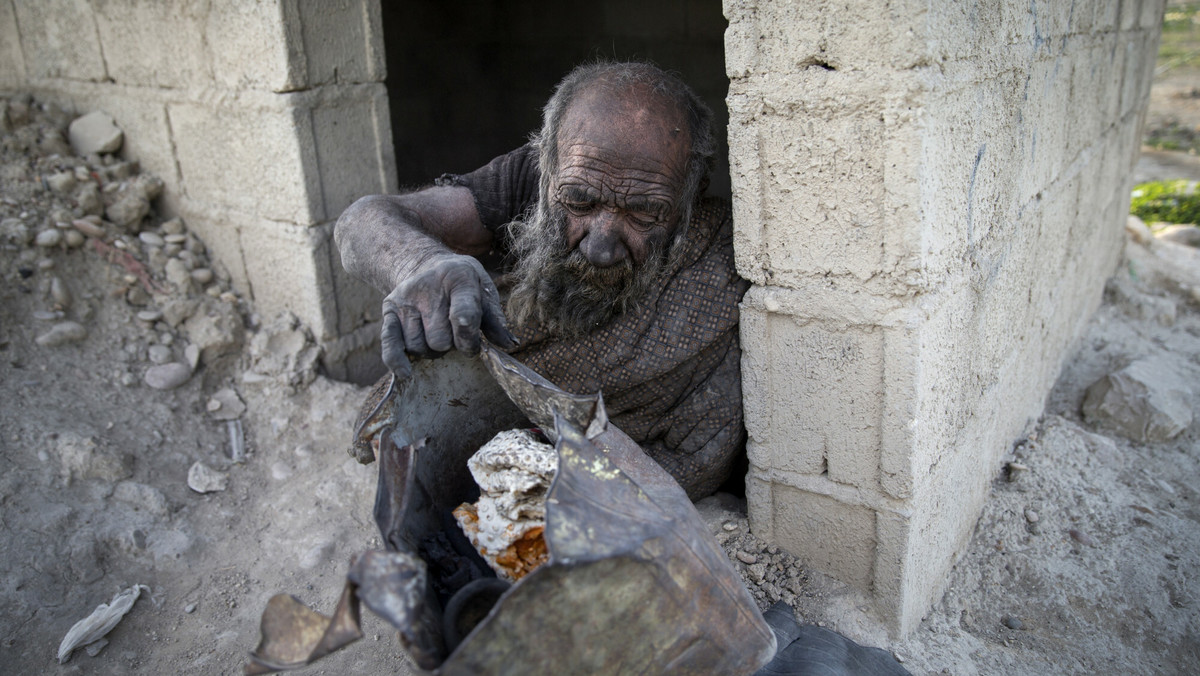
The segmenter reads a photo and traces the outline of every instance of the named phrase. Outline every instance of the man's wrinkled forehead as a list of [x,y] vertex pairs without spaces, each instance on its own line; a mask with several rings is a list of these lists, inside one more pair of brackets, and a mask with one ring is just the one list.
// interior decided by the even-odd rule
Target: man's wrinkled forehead
[[598,82],[588,86],[571,101],[563,117],[558,136],[558,153],[579,144],[597,147],[640,165],[644,161],[666,165],[681,179],[686,167],[686,160],[691,140],[684,114],[673,102],[652,91],[649,86],[638,83],[618,87],[606,82]]

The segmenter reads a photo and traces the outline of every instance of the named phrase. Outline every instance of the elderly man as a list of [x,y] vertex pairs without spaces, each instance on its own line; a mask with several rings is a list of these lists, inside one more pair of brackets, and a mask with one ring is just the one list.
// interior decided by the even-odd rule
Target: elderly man
[[[748,285],[735,273],[728,205],[702,196],[714,153],[710,111],[682,81],[650,65],[617,63],[580,66],[564,79],[545,108],[543,127],[530,143],[468,174],[441,176],[435,186],[406,195],[365,197],[344,211],[334,233],[346,269],[387,294],[383,304],[382,350],[385,363],[400,377],[410,373],[404,353],[429,357],[454,349],[476,354],[482,335],[569,392],[602,393],[612,421],[633,438],[696,499],[714,491],[728,475],[743,439],[737,305]],[[495,280],[479,259],[493,261]]]

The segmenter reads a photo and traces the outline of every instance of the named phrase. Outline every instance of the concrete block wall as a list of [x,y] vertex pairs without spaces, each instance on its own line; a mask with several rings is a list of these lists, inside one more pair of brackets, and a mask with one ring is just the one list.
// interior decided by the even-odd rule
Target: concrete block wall
[[1095,308],[1118,259],[1163,9],[1161,0],[1097,2],[813,1],[725,0],[730,154],[738,269],[754,286],[744,300],[742,317],[743,371],[750,470],[747,482],[751,527],[814,566],[873,595],[880,614],[900,635],[912,629],[943,590],[946,575],[969,536],[1005,452],[1033,423],[1072,343]]
[[332,225],[343,208],[360,195],[396,190],[379,0],[351,0],[335,3],[314,0],[142,2],[138,0],[0,0],[0,88],[62,102],[82,114],[99,108],[112,115],[127,134],[121,154],[162,178],[168,185],[159,212],[182,215],[227,268],[239,290],[251,297],[264,317],[285,309],[296,314],[327,347],[334,375],[348,376],[346,339],[378,312],[378,295],[345,275],[331,241]]

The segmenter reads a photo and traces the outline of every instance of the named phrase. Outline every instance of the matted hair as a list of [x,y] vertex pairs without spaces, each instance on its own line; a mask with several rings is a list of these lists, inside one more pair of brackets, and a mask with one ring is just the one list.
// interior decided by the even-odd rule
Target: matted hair
[[541,130],[532,136],[531,142],[539,151],[540,194],[543,199],[548,196],[550,183],[558,168],[558,139],[560,124],[570,104],[578,94],[594,85],[609,87],[614,93],[626,92],[636,85],[646,86],[650,92],[674,104],[686,117],[690,141],[684,188],[681,197],[681,217],[676,234],[681,236],[688,226],[693,206],[707,185],[709,175],[715,165],[716,141],[712,127],[713,114],[707,105],[677,75],[645,62],[596,62],[577,66],[557,85],[554,93],[543,109],[543,124]]

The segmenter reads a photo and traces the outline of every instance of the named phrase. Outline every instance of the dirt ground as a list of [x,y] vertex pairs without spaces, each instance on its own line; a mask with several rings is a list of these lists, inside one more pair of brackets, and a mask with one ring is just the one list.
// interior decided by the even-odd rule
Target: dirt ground
[[[259,617],[270,595],[288,591],[322,612],[333,609],[350,555],[380,545],[370,515],[376,475],[347,456],[350,425],[366,390],[315,375],[312,340],[288,318],[260,317],[230,290],[220,267],[185,230],[149,214],[142,226],[117,227],[107,210],[135,187],[137,172],[101,157],[69,157],[47,128],[64,128],[70,116],[34,106],[28,124],[5,129],[0,179],[0,429],[0,528],[0,672],[17,674],[237,673],[257,641]],[[762,604],[781,596],[806,620],[830,626],[861,642],[893,650],[913,673],[1193,673],[1200,658],[1200,420],[1166,443],[1137,443],[1083,421],[1079,407],[1089,384],[1143,356],[1167,359],[1188,382],[1200,384],[1200,301],[1163,269],[1160,243],[1130,241],[1127,258],[1057,382],[1037,431],[1006,459],[1026,469],[997,473],[992,496],[951,576],[948,591],[913,635],[896,642],[872,619],[866,599],[831,581],[798,569],[788,556],[754,541],[735,505],[712,521],[729,553],[756,551],[777,567],[756,572],[733,558]],[[95,657],[80,649],[61,667],[54,657],[69,627],[119,591],[137,584],[149,586]],[[391,630],[368,614],[366,639],[304,671],[308,673],[409,673]],[[146,372],[171,363],[183,383],[169,390],[149,387]],[[67,237],[81,215],[102,211],[101,236]],[[210,469],[206,494],[188,487],[196,462]],[[103,205],[81,205],[81,185],[96,182]],[[41,247],[32,237],[44,230],[59,230],[58,242]],[[87,335],[69,329],[51,330],[71,320]]]

